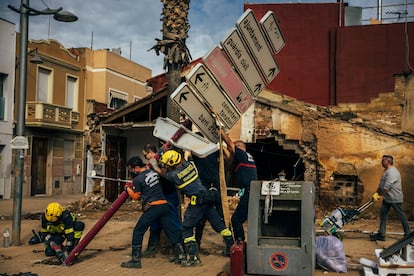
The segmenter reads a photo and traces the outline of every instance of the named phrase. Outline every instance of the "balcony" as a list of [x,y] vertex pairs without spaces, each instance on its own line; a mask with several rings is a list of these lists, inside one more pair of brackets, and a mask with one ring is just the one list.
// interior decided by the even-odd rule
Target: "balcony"
[[51,128],[66,129],[71,129],[75,128],[79,122],[80,114],[74,111],[70,108],[52,104],[39,102],[26,102],[26,126]]

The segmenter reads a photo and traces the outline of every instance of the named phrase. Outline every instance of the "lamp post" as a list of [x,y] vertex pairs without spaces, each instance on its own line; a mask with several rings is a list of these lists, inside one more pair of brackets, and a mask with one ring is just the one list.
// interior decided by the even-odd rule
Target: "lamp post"
[[[55,9],[51,9],[47,8],[41,11],[29,7],[29,0],[21,0],[20,8],[18,9],[10,5],[7,6],[14,11],[20,14],[20,27],[19,52],[18,91],[17,112],[16,133],[16,137],[24,137],[25,129],[25,108],[26,98],[27,76],[27,59],[28,37],[28,20],[29,16],[44,15],[54,15],[54,19],[58,21],[69,22],[76,21],[78,18],[74,15],[68,12],[63,11],[62,7]],[[22,193],[24,173],[24,146],[17,149],[15,156],[14,171],[15,175],[14,182],[13,211],[12,234],[12,245],[20,245],[21,221],[22,197]]]

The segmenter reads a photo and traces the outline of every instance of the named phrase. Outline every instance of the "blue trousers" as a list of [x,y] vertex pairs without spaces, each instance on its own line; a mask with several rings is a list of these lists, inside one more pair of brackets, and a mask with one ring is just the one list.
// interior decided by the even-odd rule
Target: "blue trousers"
[[382,205],[380,209],[380,225],[379,230],[378,232],[383,236],[385,236],[386,230],[386,226],[387,222],[388,214],[391,208],[393,208],[397,216],[400,220],[405,234],[409,234],[410,230],[408,222],[406,217],[402,209],[402,203],[389,203],[384,200],[383,199],[382,204]]
[[240,197],[240,201],[233,214],[231,218],[231,222],[235,241],[239,240],[239,239],[243,241],[245,240],[245,236],[243,227],[243,223],[247,221],[248,215],[249,193],[248,189],[246,189],[243,195],[243,196]]
[[[168,205],[170,209],[170,215],[173,221],[174,228],[177,232],[181,232],[182,231],[182,227],[181,220],[178,213],[179,202],[178,195],[177,193],[171,193],[173,194],[169,194],[165,195]],[[162,226],[160,221],[155,221],[151,224],[150,229],[150,231],[158,231],[162,230]]]
[[142,247],[143,236],[151,224],[156,221],[159,221],[167,236],[173,246],[182,242],[181,232],[177,231],[174,227],[173,219],[170,215],[170,209],[168,204],[159,205],[153,206],[147,211],[142,214],[137,223],[133,231],[132,246]]
[[185,239],[194,236],[194,228],[198,223],[204,219],[207,219],[210,223],[213,229],[218,233],[227,228],[224,223],[214,205],[210,204],[206,204],[204,205],[200,205],[192,206],[194,205],[189,205],[184,215],[183,228],[183,239]]

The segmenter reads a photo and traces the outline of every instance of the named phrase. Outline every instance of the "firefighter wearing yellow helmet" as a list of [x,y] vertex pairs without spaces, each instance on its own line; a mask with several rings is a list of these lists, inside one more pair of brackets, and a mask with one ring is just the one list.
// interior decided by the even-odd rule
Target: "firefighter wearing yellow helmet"
[[[65,251],[66,254],[70,253],[79,241],[85,226],[82,221],[77,221],[76,215],[65,209],[58,202],[52,202],[47,205],[44,212],[41,217],[41,226],[42,240],[44,241],[45,249],[45,256],[55,256],[62,262],[66,259]],[[66,244],[64,247],[63,245],[66,239]]]
[[183,240],[189,256],[186,265],[197,265],[201,263],[198,251],[198,247],[194,233],[195,226],[204,218],[208,220],[214,230],[222,236],[226,247],[223,255],[230,256],[230,248],[234,242],[231,231],[226,227],[214,205],[219,196],[217,190],[208,190],[202,183],[199,177],[197,169],[194,163],[184,160],[179,152],[172,150],[167,150],[162,156],[160,162],[162,167],[161,174],[167,179],[172,182],[190,199],[190,203],[185,212],[183,224]]

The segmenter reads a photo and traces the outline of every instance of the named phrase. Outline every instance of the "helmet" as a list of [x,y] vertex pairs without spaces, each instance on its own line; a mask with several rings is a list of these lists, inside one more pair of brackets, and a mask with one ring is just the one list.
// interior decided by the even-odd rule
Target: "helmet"
[[63,214],[61,213],[65,210],[63,208],[59,203],[53,202],[54,203],[49,203],[45,210],[45,217],[47,221],[54,222],[58,220],[58,218]]
[[166,166],[169,167],[171,167],[180,163],[181,161],[181,154],[174,150],[168,150],[162,155],[161,159],[161,163]]

